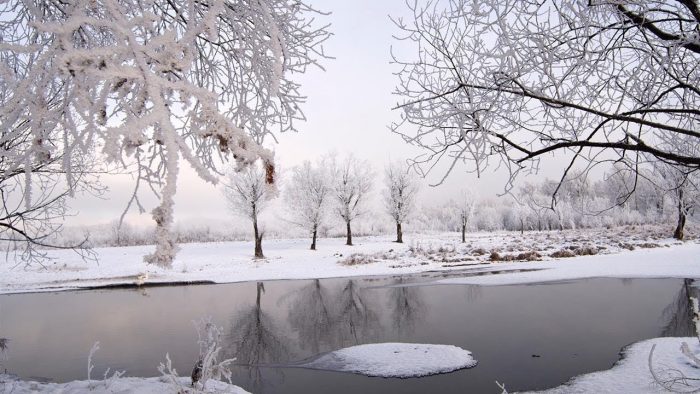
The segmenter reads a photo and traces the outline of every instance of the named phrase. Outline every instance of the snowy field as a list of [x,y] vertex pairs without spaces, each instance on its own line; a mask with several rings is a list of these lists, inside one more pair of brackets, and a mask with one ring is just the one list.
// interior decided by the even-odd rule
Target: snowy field
[[204,282],[223,283],[259,280],[296,279],[402,274],[441,270],[471,270],[478,271],[536,269],[541,271],[447,279],[441,283],[470,283],[488,285],[550,281],[592,277],[700,277],[700,245],[694,240],[681,243],[668,237],[669,228],[657,226],[631,226],[619,228],[518,233],[506,232],[469,234],[465,243],[461,243],[457,233],[430,235],[407,234],[404,244],[393,243],[390,236],[356,238],[354,246],[346,246],[343,239],[320,239],[317,251],[308,250],[309,241],[305,239],[265,240],[264,247],[266,259],[252,259],[252,244],[248,242],[203,243],[183,244],[171,271],[143,263],[143,256],[151,252],[153,246],[119,247],[95,249],[99,262],[83,260],[70,251],[55,251],[50,254],[54,259],[44,266],[26,268],[14,261],[4,260],[0,265],[0,293],[52,291],[108,286],[144,284]]

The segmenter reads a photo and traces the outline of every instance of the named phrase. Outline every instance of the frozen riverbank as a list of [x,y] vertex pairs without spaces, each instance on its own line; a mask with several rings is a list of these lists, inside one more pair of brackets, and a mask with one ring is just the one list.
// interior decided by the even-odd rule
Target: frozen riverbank
[[[21,394],[36,393],[42,394],[59,393],[63,394],[108,393],[129,393],[152,394],[169,393],[176,394],[190,392],[191,382],[190,378],[179,378],[176,383],[163,377],[140,378],[134,377],[123,377],[110,380],[85,380],[63,383],[39,382],[28,380],[19,380],[9,375],[0,374],[0,392],[5,393]],[[206,393],[248,394],[248,392],[237,386],[219,381],[209,380],[205,390],[196,392]]]
[[[649,368],[649,353],[655,345],[654,356],[651,364],[657,377],[666,384],[670,384],[671,380],[676,379],[676,383],[671,387],[680,392],[688,393],[697,391],[699,387],[693,380],[697,380],[700,375],[697,367],[679,351],[683,342],[688,343],[690,351],[697,355],[700,350],[697,338],[657,338],[639,342],[631,345],[623,350],[621,360],[608,370],[577,376],[567,383],[559,387],[537,393],[555,394],[596,393],[601,394],[612,393],[665,393],[669,392],[654,380]],[[682,375],[690,379],[681,382]]]
[[51,251],[52,260],[44,267],[25,267],[12,260],[0,261],[0,293],[51,291],[98,287],[200,282],[223,283],[260,280],[296,279],[404,274],[441,270],[472,270],[476,271],[537,269],[538,271],[514,274],[447,279],[441,283],[471,283],[487,285],[549,281],[593,277],[700,277],[700,244],[692,241],[683,244],[665,237],[665,233],[656,227],[628,228],[519,233],[484,233],[470,234],[466,243],[459,242],[458,234],[407,235],[405,245],[391,242],[392,237],[365,237],[356,239],[356,246],[345,246],[342,239],[321,239],[318,251],[308,250],[308,239],[271,240],[264,242],[266,259],[256,260],[251,258],[252,245],[246,242],[183,244],[172,269],[166,270],[143,263],[143,256],[151,252],[152,246],[103,248],[95,249],[100,262],[83,261],[70,251]]

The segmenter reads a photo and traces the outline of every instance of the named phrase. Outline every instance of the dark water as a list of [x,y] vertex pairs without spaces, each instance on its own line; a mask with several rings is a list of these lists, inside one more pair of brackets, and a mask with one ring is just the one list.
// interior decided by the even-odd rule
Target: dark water
[[415,379],[385,379],[333,372],[287,368],[235,368],[235,382],[250,391],[270,393],[448,393],[499,393],[494,381],[505,382],[509,391],[539,389],[556,386],[579,374],[609,368],[618,358],[621,347],[651,337],[693,335],[686,302],[688,287],[683,280],[664,279],[646,280],[593,279],[551,284],[484,287],[462,285],[434,286],[381,287],[429,279],[419,276],[313,280],[150,288],[145,290],[104,290],[0,296],[0,335],[10,339],[7,361],[0,361],[8,371],[26,378],[37,377],[63,381],[86,378],[87,355],[94,341],[100,341],[101,349],[95,354],[93,378],[107,368],[126,370],[130,376],[158,376],[157,367],[168,352],[181,375],[188,375],[198,354],[193,321],[209,315],[226,332],[225,348],[228,356],[236,356],[239,362],[276,363],[298,360],[323,352],[357,344],[392,341],[456,345],[472,351],[479,364],[474,368],[449,374]]

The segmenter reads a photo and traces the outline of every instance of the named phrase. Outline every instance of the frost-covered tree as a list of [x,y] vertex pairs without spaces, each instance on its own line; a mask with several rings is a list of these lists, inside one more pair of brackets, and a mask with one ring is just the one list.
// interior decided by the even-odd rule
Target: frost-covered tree
[[538,184],[526,183],[518,190],[518,202],[527,207],[529,211],[532,215],[534,220],[533,227],[540,231],[544,230],[546,227],[546,223],[547,211],[552,210],[549,206],[547,197],[541,190]]
[[292,222],[303,229],[309,231],[312,237],[311,250],[316,250],[316,244],[318,231],[325,218],[327,208],[330,202],[331,188],[328,170],[323,160],[314,165],[306,160],[302,165],[294,168],[284,195],[285,201],[288,207]]
[[[57,149],[31,153],[40,142],[32,140],[25,127],[24,131],[16,130],[17,134],[12,136],[5,132],[0,132],[0,240],[8,255],[12,256],[21,264],[27,267],[33,264],[44,266],[49,259],[48,254],[49,249],[72,249],[84,258],[93,258],[93,253],[87,248],[88,243],[86,238],[67,244],[62,244],[55,239],[61,231],[64,217],[69,213],[69,200],[77,193],[99,195],[105,190],[97,177],[93,154],[88,154],[67,158],[64,153]],[[63,166],[69,166],[71,175],[67,180],[64,175]]]
[[402,225],[410,215],[414,213],[415,209],[415,199],[419,189],[419,185],[416,178],[408,170],[405,166],[399,163],[394,163],[385,168],[385,179],[384,204],[388,214],[392,217],[396,226],[396,243],[403,243],[403,232]]
[[687,154],[681,148],[683,139],[700,142],[700,71],[696,66],[700,60],[700,7],[696,1],[601,1],[440,0],[406,2],[413,16],[394,20],[400,31],[394,57],[398,70],[397,94],[403,99],[397,105],[401,118],[391,127],[408,142],[422,148],[425,153],[415,160],[431,167],[438,161],[447,160],[450,171],[459,163],[466,163],[469,170],[480,172],[491,163],[509,169],[511,177],[506,187],[510,191],[516,175],[538,170],[541,159],[555,152],[568,161],[562,164],[562,180],[575,168],[589,169],[602,162],[615,161],[636,169],[636,164],[649,156],[677,165],[697,169],[700,165],[700,156]]
[[676,166],[661,162],[657,162],[654,166],[655,171],[659,175],[657,179],[659,189],[670,197],[676,208],[677,218],[676,226],[673,235],[674,238],[682,241],[685,237],[685,227],[687,218],[693,211],[700,202],[700,173],[696,171],[690,171],[686,168]]
[[266,181],[266,173],[265,169],[258,165],[251,165],[242,170],[230,170],[227,181],[223,185],[223,192],[232,211],[247,218],[252,222],[254,235],[254,256],[257,258],[264,258],[262,247],[262,240],[264,233],[259,227],[259,215],[268,205],[269,201],[276,196],[276,189]]
[[453,202],[452,208],[455,216],[459,219],[459,224],[461,233],[462,243],[466,243],[466,231],[474,215],[476,204],[476,200],[473,194],[467,190],[462,190],[457,201]]
[[346,245],[352,245],[352,235],[351,222],[365,212],[365,204],[372,187],[374,174],[368,161],[360,160],[349,154],[341,163],[333,159],[331,166],[331,173],[333,192],[336,205],[335,210],[338,215],[342,218],[346,226]]
[[300,1],[274,0],[249,1],[227,0],[79,0],[67,2],[8,0],[0,4],[3,17],[0,23],[0,128],[3,138],[20,132],[31,148],[6,155],[11,171],[22,167],[26,174],[28,187],[32,182],[32,166],[50,157],[59,157],[69,190],[74,183],[73,159],[95,148],[102,160],[121,165],[136,173],[135,191],[130,202],[139,206],[137,190],[146,183],[160,198],[160,205],[151,212],[157,225],[157,245],[154,253],[146,257],[147,262],[169,267],[177,250],[171,233],[174,200],[180,160],[187,161],[204,180],[215,183],[224,163],[232,161],[242,168],[260,159],[266,166],[269,183],[275,180],[273,154],[263,147],[264,140],[276,132],[294,129],[295,120],[303,118],[299,105],[303,99],[289,73],[301,72],[324,56],[321,44],[330,35],[325,27],[316,26],[313,17],[318,12]]

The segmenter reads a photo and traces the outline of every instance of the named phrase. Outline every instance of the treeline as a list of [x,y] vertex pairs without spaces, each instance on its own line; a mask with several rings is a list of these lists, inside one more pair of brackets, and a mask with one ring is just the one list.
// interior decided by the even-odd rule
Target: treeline
[[[679,225],[679,215],[694,215],[699,194],[694,183],[678,184],[669,179],[669,174],[651,171],[640,176],[628,171],[615,171],[594,182],[583,176],[574,176],[564,182],[549,180],[522,184],[510,194],[497,198],[479,198],[473,191],[463,190],[446,202],[438,204],[421,204],[417,201],[418,179],[397,162],[385,168],[382,189],[371,194],[375,175],[368,162],[350,156],[341,161],[325,158],[315,163],[307,162],[293,169],[288,177],[272,189],[266,184],[264,170],[254,167],[238,172],[232,170],[225,183],[224,192],[231,209],[247,220],[232,220],[224,225],[176,225],[173,231],[177,243],[256,240],[256,255],[262,256],[262,238],[282,238],[311,237],[311,248],[315,250],[318,237],[345,237],[347,245],[352,243],[352,235],[379,235],[396,234],[396,241],[401,242],[403,230],[415,233],[456,231],[464,233],[470,231],[536,231],[667,223]],[[108,225],[94,226],[64,232],[57,243],[71,244],[87,238],[92,246],[120,246],[153,244],[156,240],[153,229],[115,222]]]
[[[655,178],[652,172],[644,177],[635,177],[632,173],[616,172],[592,183],[582,176],[561,183],[551,180],[545,180],[539,183],[527,183],[516,189],[511,195],[496,199],[481,200],[474,202],[473,214],[469,221],[468,230],[485,231],[507,230],[512,231],[553,230],[620,226],[627,225],[668,223],[678,225],[679,211],[684,215],[693,216],[698,200],[698,191],[691,185],[680,192],[679,188],[664,188],[663,183],[667,179]],[[414,226],[423,230],[440,231],[459,231],[461,227],[459,214],[465,202],[451,201],[440,206],[424,207],[414,219]]]

